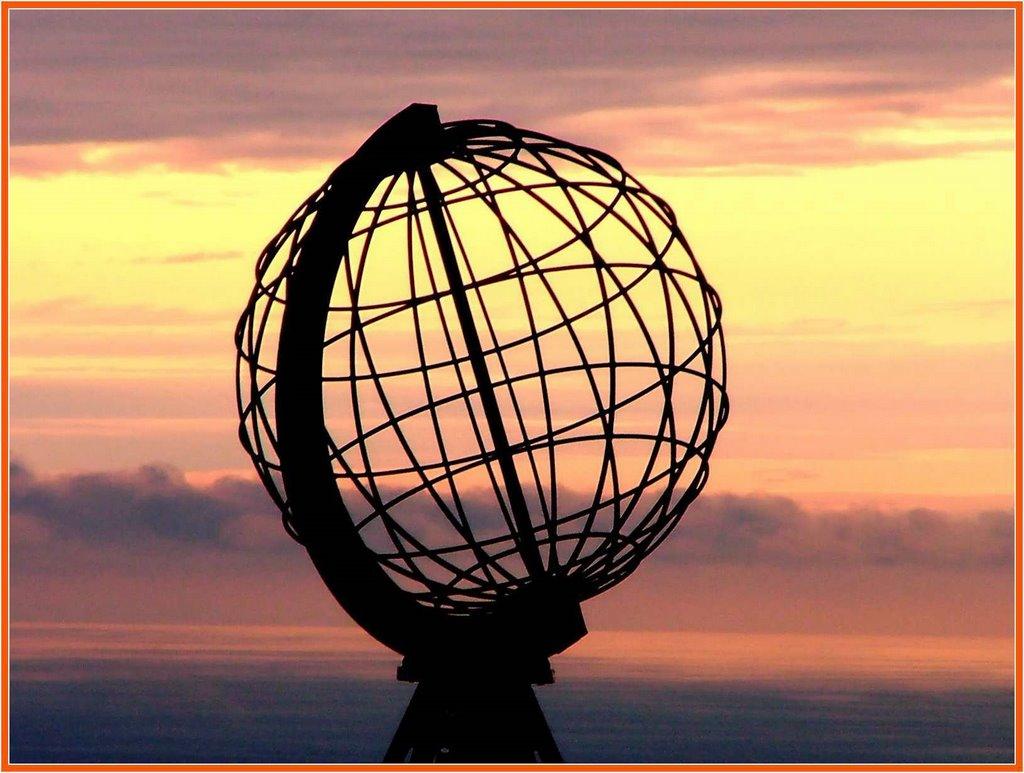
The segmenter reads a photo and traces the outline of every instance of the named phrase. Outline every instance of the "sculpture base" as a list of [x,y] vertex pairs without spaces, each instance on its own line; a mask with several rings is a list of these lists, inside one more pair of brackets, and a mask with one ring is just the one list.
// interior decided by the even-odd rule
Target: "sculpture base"
[[454,679],[434,675],[420,681],[384,758],[385,763],[512,763],[563,762],[562,758],[528,679]]

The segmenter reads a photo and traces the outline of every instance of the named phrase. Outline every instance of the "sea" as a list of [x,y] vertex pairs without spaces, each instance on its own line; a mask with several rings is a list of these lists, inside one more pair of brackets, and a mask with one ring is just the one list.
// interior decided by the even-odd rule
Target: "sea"
[[[1013,762],[1014,644],[1010,638],[595,631],[568,652],[553,659],[555,683],[534,688],[560,751],[568,763],[992,763]],[[416,686],[395,679],[399,658],[356,628],[39,623],[15,623],[11,625],[10,756],[14,763],[328,763],[381,761]]]

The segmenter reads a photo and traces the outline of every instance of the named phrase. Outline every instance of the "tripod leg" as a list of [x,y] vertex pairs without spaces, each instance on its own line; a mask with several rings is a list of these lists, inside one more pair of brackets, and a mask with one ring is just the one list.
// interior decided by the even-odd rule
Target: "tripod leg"
[[531,686],[527,683],[495,682],[481,685],[427,679],[418,685],[384,758],[384,762],[562,762],[562,757]]
[[396,763],[409,761],[409,755],[421,751],[425,738],[433,734],[433,720],[429,698],[425,693],[423,684],[418,684],[383,759],[383,763]]
[[534,725],[532,735],[535,739],[534,744],[538,762],[562,763],[564,760],[534,692],[533,688],[527,687],[528,695],[526,699],[528,704],[526,714],[531,717]]

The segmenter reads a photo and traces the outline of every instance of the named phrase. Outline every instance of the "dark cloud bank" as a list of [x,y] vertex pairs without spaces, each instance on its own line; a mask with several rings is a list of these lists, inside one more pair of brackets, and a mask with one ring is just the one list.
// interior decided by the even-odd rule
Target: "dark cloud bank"
[[702,100],[691,84],[700,75],[748,67],[841,66],[862,74],[854,83],[824,84],[819,88],[853,95],[885,93],[897,96],[1013,73],[1012,11],[683,11],[515,11],[449,12],[327,11],[15,11],[12,16],[12,143],[118,139],[131,140],[299,127],[326,130],[378,121],[409,100],[438,99],[460,113],[497,110],[518,120],[537,120],[564,112],[567,102],[578,109],[696,103]]
[[[810,609],[820,609],[829,633],[874,631],[865,610],[887,609],[901,621],[917,616],[946,626],[954,617],[969,635],[978,635],[978,604],[999,597],[989,617],[1010,618],[1011,582],[992,584],[992,567],[1009,578],[1014,537],[1008,510],[965,517],[921,509],[885,514],[871,511],[809,512],[784,497],[703,496],[651,563],[683,569],[697,584],[631,596],[630,608],[652,607],[649,623],[680,619],[688,627],[729,627],[729,610],[743,618],[741,630],[755,628],[795,607],[783,624],[809,630]],[[292,669],[259,670],[233,661],[218,666],[174,657],[161,650],[156,659],[77,662],[14,661],[10,753],[16,762],[236,762],[241,763],[370,761],[380,759],[412,688],[391,678],[394,661],[382,655],[374,663],[387,662],[388,678],[309,672],[306,660],[291,660]],[[638,680],[579,668],[538,693],[561,749],[572,762],[888,762],[1006,762],[1013,759],[1012,689],[988,685],[932,689],[879,685],[860,673],[848,681],[829,677],[826,687],[784,681],[716,683],[697,674],[679,683]],[[15,463],[10,472],[15,573],[53,561],[71,564],[73,553],[89,553],[100,560],[49,583],[39,573],[16,585],[25,618],[46,607],[48,593],[74,596],[57,618],[88,618],[92,596],[108,586],[93,582],[116,551],[139,553],[146,571],[111,576],[118,592],[138,592],[134,613],[119,596],[115,610],[102,606],[105,619],[150,619],[139,610],[167,613],[166,597],[194,595],[204,587],[183,580],[210,573],[209,583],[230,586],[210,619],[188,607],[189,618],[224,623],[248,595],[270,597],[276,577],[268,568],[298,557],[258,483],[230,477],[199,488],[171,468],[150,466],[126,472],[42,477]],[[288,576],[287,593],[264,602],[277,618],[293,620],[295,604],[326,596],[312,570]],[[868,572],[864,565],[898,569],[901,585],[851,584],[848,597],[833,592]],[[194,550],[219,551],[220,562],[254,567],[242,585],[215,571],[209,555],[189,562]],[[817,566],[790,586],[765,585],[765,575],[790,572],[792,564]],[[180,558],[184,572],[161,585],[153,575]],[[703,588],[714,611],[702,613],[686,600],[700,602]],[[591,622],[622,620],[590,608]],[[829,583],[832,567],[847,569]],[[900,585],[922,586],[920,596]]]
[[[655,560],[672,564],[813,565],[911,566],[956,569],[986,569],[1013,566],[1013,523],[1011,511],[989,511],[963,517],[924,508],[885,513],[868,509],[810,513],[791,499],[771,496],[722,495],[702,496],[687,513],[679,530],[654,555]],[[257,482],[227,476],[206,487],[190,485],[173,467],[145,466],[133,471],[41,477],[16,462],[10,470],[12,527],[15,551],[68,540],[98,547],[109,545],[200,547],[264,555],[292,547],[266,494]]]
[[[794,164],[845,164],[1012,148],[1013,15],[1011,10],[919,10],[867,11],[341,11],[13,11],[11,23],[11,143],[20,146],[83,142],[167,140],[182,146],[104,160],[112,168],[160,163],[189,168],[208,168],[229,159],[263,163],[331,160],[346,152],[382,120],[410,102],[437,102],[445,119],[497,117],[621,153],[625,162],[663,170],[746,165],[759,170]],[[859,136],[923,121],[961,129],[966,125],[988,129],[979,136],[923,145]],[[44,174],[84,163],[44,149],[42,153],[14,158],[18,174]]]

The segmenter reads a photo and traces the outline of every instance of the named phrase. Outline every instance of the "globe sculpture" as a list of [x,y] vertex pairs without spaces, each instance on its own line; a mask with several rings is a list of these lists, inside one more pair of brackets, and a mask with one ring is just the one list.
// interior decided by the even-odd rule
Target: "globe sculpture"
[[[413,104],[385,123],[301,205],[258,257],[255,287],[236,328],[239,435],[289,534],[304,546],[328,588],[347,612],[377,640],[404,656],[398,677],[421,683],[413,701],[421,718],[446,695],[519,695],[519,714],[536,704],[530,685],[553,681],[549,659],[586,635],[580,604],[622,581],[665,539],[708,480],[710,455],[728,412],[721,301],[705,278],[669,207],[606,154],[491,119],[441,123],[435,106]],[[388,757],[438,758],[456,751],[416,736],[408,713]],[[474,748],[463,732],[461,759],[514,759],[520,753],[492,739],[490,749]],[[534,755],[543,757],[546,740],[533,738]]]

